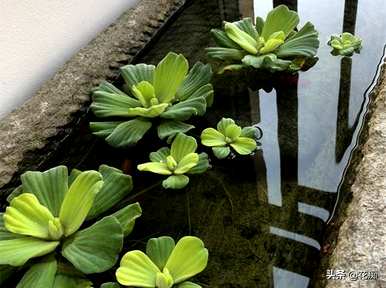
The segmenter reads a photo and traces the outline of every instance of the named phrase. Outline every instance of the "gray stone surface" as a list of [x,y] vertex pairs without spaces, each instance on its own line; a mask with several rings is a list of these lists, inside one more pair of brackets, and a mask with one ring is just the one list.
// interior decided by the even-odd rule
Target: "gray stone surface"
[[378,280],[328,280],[327,288],[350,287],[348,288],[361,287],[371,288],[386,287],[386,179],[385,175],[386,169],[386,75],[384,74],[381,91],[376,99],[373,113],[369,124],[368,131],[369,136],[362,149],[363,158],[357,169],[357,174],[351,189],[353,196],[353,200],[349,205],[346,212],[347,217],[343,223],[340,229],[336,247],[330,259],[330,269],[360,272],[363,271],[376,271],[379,277]]
[[27,151],[31,151],[45,147],[50,137],[56,136],[58,129],[74,121],[74,115],[89,99],[90,90],[102,80],[114,76],[111,68],[116,68],[129,62],[133,57],[150,39],[171,13],[185,1],[179,0],[141,0],[136,7],[127,11],[113,24],[100,34],[61,68],[52,79],[46,82],[36,94],[22,106],[0,120],[0,188],[10,181],[10,180],[17,170]]

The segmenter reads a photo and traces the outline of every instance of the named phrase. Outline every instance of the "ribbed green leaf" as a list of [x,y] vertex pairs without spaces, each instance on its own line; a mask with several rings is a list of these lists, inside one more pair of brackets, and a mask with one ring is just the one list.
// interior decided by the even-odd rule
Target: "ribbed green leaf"
[[44,172],[30,171],[24,173],[21,177],[22,184],[24,192],[31,193],[35,195],[41,204],[49,209],[54,216],[59,216],[60,208],[65,195],[68,189],[68,172],[67,167],[63,166],[59,166],[48,170]]
[[204,270],[207,265],[208,259],[208,251],[205,247],[203,242],[199,238],[190,236],[185,236],[179,240],[169,258],[165,266],[169,271],[173,278],[175,284],[177,284],[186,280],[190,278]]
[[254,38],[250,35],[242,30],[236,25],[234,23],[226,22],[225,23],[224,28],[225,32],[230,39],[239,45],[245,50],[249,53],[253,54],[257,54],[258,50],[258,46],[257,39]]
[[49,230],[49,222],[54,221],[54,217],[46,207],[40,204],[36,196],[30,193],[24,193],[12,200],[5,213],[3,216],[4,224],[7,230],[13,233],[45,239],[52,239]]
[[16,197],[23,193],[23,187],[24,186],[20,185],[14,189],[7,197],[7,199],[6,199],[9,204],[15,197]]
[[300,31],[295,34],[284,43],[280,47],[277,52],[277,56],[285,58],[286,57],[297,57],[301,56],[308,57],[312,57],[316,55],[319,46],[318,33],[310,22],[307,22]]
[[241,60],[246,54],[245,50],[240,50],[232,48],[216,47],[209,47],[205,49],[207,53],[208,57],[215,59],[227,61],[234,60]]
[[152,262],[148,256],[141,251],[137,250],[128,252],[124,255],[120,263],[120,266],[116,272],[116,277],[118,282],[123,285],[127,286],[138,287],[156,287],[156,281],[157,273],[160,272],[159,268]]
[[150,161],[155,162],[166,162],[166,157],[170,155],[170,148],[166,147],[162,147],[164,148],[161,148],[155,152],[151,152],[149,156],[150,160]]
[[199,285],[192,282],[186,281],[176,286],[178,288],[201,288],[203,287]]
[[237,26],[237,27],[245,32],[251,36],[255,39],[259,38],[259,34],[256,29],[251,18],[249,17],[248,17],[233,23]]
[[181,133],[176,136],[176,137],[173,141],[172,145],[171,146],[171,155],[177,162],[181,161],[182,158],[188,154],[195,152],[197,148],[197,143],[195,139],[192,137]]
[[106,139],[109,144],[115,147],[123,147],[131,145],[136,144],[151,127],[153,125],[149,121],[141,119],[136,119],[124,122],[117,126],[114,130]]
[[189,177],[184,175],[174,175],[170,176],[162,182],[163,187],[166,189],[181,189],[188,185],[189,181]]
[[153,262],[153,263],[157,265],[160,270],[162,270],[166,264],[167,261],[171,253],[175,246],[175,242],[174,242],[173,238],[172,238],[168,236],[163,236],[156,238],[152,238],[148,240],[146,248],[146,253]]
[[279,5],[269,12],[266,19],[261,35],[266,40],[274,33],[282,30],[287,37],[291,31],[293,31],[299,22],[299,18],[298,14],[294,11],[289,10],[287,6],[283,5]]
[[172,137],[179,133],[185,133],[194,128],[194,126],[185,123],[180,121],[168,120],[163,120],[159,126],[157,127],[158,135],[160,139],[164,139],[168,137],[173,136]]
[[134,227],[136,219],[140,217],[142,214],[142,210],[140,205],[138,202],[129,205],[119,210],[113,214],[111,216],[115,217],[120,223],[123,232],[125,236],[129,235],[132,231]]
[[48,287],[53,287],[56,271],[57,273],[57,263],[54,257],[51,256],[34,265],[26,272],[21,280],[16,287],[17,288]]
[[106,81],[102,81],[98,87],[93,90],[93,92],[96,91],[102,91],[114,94],[118,94],[123,96],[127,96],[127,94],[116,87],[112,84]]
[[64,229],[64,235],[69,236],[78,230],[87,216],[93,204],[96,195],[100,190],[103,185],[103,179],[101,173],[94,171],[84,171],[74,181],[70,187],[69,190],[65,196],[59,215],[60,221]]
[[109,122],[90,122],[90,128],[94,135],[105,138],[109,136],[114,131],[116,127],[123,123],[126,123],[123,121],[111,121]]
[[228,147],[213,147],[212,149],[214,154],[216,158],[220,159],[224,159],[224,158],[228,157],[228,156],[230,153],[230,148]]
[[250,154],[255,150],[257,146],[256,141],[250,138],[243,137],[239,137],[235,142],[230,144],[233,149],[237,151],[236,152],[242,155],[246,155]]
[[140,171],[144,171],[151,172],[162,175],[171,175],[172,173],[168,167],[166,163],[154,162],[146,162],[148,163],[139,164],[136,168]]
[[68,275],[60,274],[56,274],[54,284],[52,288],[92,288],[92,283],[88,280],[83,278],[70,276]]
[[201,141],[201,143],[206,146],[213,147],[219,146],[223,146],[227,144],[225,141],[225,136],[214,128],[207,128],[203,130],[201,136],[200,135]]
[[93,92],[93,98],[92,96],[93,101],[90,107],[95,115],[102,118],[105,117],[119,116],[123,117],[127,117],[131,116],[129,113],[129,108],[141,107],[141,103],[137,100],[128,96],[128,95],[115,94],[97,90]]
[[211,66],[208,64],[204,64],[198,61],[192,68],[187,76],[182,83],[182,85],[178,88],[176,96],[178,100],[183,100],[189,97],[197,90],[201,87],[209,83],[213,74]]
[[133,85],[135,85],[141,82],[142,81],[146,81],[152,84],[153,84],[155,66],[153,65],[141,64],[133,65],[129,64],[131,65],[127,65],[120,68],[121,74],[126,83],[128,88],[131,90]]
[[105,283],[100,286],[100,288],[119,288],[121,287],[118,283],[114,282],[107,282],[109,283]]
[[162,104],[153,105],[147,108],[139,107],[133,108],[129,108],[128,110],[128,114],[132,117],[140,116],[142,117],[149,118],[153,118],[157,117],[166,110],[169,105],[166,103],[160,103]]
[[183,174],[187,173],[187,172],[198,164],[199,159],[199,155],[196,153],[190,153],[186,155],[178,162],[176,169],[175,168],[174,172],[176,175]]
[[241,127],[235,124],[230,124],[230,125],[226,127],[225,132],[225,136],[233,140],[234,140],[240,136],[241,134]]
[[161,103],[169,103],[176,95],[177,90],[181,85],[185,78],[188,72],[189,66],[187,59],[181,54],[170,52],[160,62],[157,66],[154,73],[154,86],[156,93],[157,97]]
[[210,168],[211,168],[211,166],[209,162],[208,156],[205,152],[199,154],[199,160],[196,166],[195,166],[188,171],[188,174],[199,174],[203,173]]
[[25,237],[19,234],[15,234],[8,231],[5,227],[4,220],[3,215],[4,217],[4,213],[0,213],[0,241],[3,240],[9,240],[18,238],[22,238]]
[[101,189],[97,194],[94,200],[93,205],[87,217],[89,219],[95,218],[105,212],[111,208],[128,195],[128,193],[132,190],[133,186],[132,177],[129,175],[124,174],[121,170],[105,165],[101,165],[99,168],[99,171],[102,175],[104,183]]
[[46,241],[35,238],[29,237],[20,237],[15,239],[9,240],[4,240],[0,241],[0,265],[22,266],[30,259],[36,257],[42,256],[47,254],[53,251],[59,245],[59,241]]
[[226,131],[225,133],[227,127],[232,124],[235,124],[235,121],[233,119],[229,118],[222,118],[217,124],[217,130],[224,135],[225,135]]
[[265,23],[264,19],[263,19],[260,17],[256,17],[255,22],[256,22],[255,27],[258,34],[261,35],[262,33],[263,28]]
[[212,29],[211,31],[211,35],[212,35],[215,41],[219,46],[227,48],[231,48],[239,50],[242,50],[242,48],[236,43],[229,38],[225,32],[219,29]]
[[123,233],[120,222],[114,217],[108,216],[97,222],[91,226],[83,230],[79,231],[65,241],[63,245],[62,255],[74,265],[79,270],[87,274],[104,272],[112,267],[118,259],[118,255],[122,248],[123,242]]
[[266,69],[272,72],[279,71],[285,71],[289,67],[292,62],[288,60],[284,60],[280,59],[274,54],[265,54],[267,55],[258,56],[248,55],[243,58],[242,61],[245,65],[248,65],[258,69]]
[[261,135],[257,135],[261,133],[259,133],[257,128],[250,126],[251,127],[246,127],[242,128],[241,135],[241,136],[251,138],[260,138]]
[[178,103],[172,106],[160,115],[161,118],[177,120],[178,121],[185,121],[192,117],[193,116],[197,116],[203,113],[201,112],[206,110],[206,99],[202,97],[199,98],[190,98],[184,101]]

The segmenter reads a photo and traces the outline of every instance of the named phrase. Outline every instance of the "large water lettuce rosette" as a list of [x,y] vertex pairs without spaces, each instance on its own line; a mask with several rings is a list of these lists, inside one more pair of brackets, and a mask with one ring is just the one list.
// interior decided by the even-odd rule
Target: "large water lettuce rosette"
[[237,70],[249,67],[260,69],[268,70],[272,72],[279,71],[285,71],[294,72],[307,69],[315,63],[317,59],[315,56],[319,46],[318,33],[309,21],[301,29],[295,30],[299,22],[299,17],[297,13],[288,9],[286,5],[280,5],[269,12],[265,21],[257,16],[255,24],[250,17],[239,21],[231,23],[227,22],[224,23],[224,30],[216,29],[212,29],[212,34],[218,46],[207,48],[208,56],[214,59],[224,61],[220,73],[228,70]]
[[122,90],[107,82],[103,82],[93,93],[93,101],[91,105],[91,109],[97,117],[107,119],[103,122],[92,122],[90,126],[94,134],[105,138],[108,143],[115,147],[123,147],[137,143],[153,125],[157,125],[157,131],[160,139],[168,138],[170,140],[179,132],[186,132],[195,127],[184,122],[194,116],[203,116],[207,107],[213,104],[213,87],[209,82],[212,75],[211,65],[205,65],[199,62],[194,65],[190,71],[188,61],[183,55],[170,52],[157,66],[144,64],[128,65],[121,68],[121,73],[125,83]]
[[[91,287],[91,283],[85,275],[103,272],[113,267],[123,246],[123,239],[132,231],[136,218],[141,215],[141,209],[138,203],[129,205],[114,213],[95,222],[96,219],[125,197],[132,189],[132,181],[131,177],[112,167],[102,165],[98,171],[82,171],[74,170],[69,176],[66,166],[59,166],[43,172],[29,171],[21,176],[22,184],[8,198],[9,204],[4,213],[0,213],[0,285],[20,267],[28,268],[17,287]],[[87,221],[87,228],[83,227]]]

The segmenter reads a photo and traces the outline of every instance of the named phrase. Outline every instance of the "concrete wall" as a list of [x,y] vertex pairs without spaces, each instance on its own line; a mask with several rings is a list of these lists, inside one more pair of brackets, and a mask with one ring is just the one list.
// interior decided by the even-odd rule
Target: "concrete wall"
[[91,40],[102,30],[111,23],[126,10],[135,4],[137,0],[34,0],[1,0],[0,6],[0,118],[18,106],[34,94],[44,81],[51,77],[58,68],[64,63],[77,51]]

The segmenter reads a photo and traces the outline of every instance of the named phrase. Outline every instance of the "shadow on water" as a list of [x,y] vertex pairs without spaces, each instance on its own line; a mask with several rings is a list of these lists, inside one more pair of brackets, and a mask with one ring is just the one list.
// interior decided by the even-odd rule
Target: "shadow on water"
[[[232,117],[243,125],[257,124],[264,131],[260,150],[253,156],[220,161],[212,158],[213,169],[202,175],[192,177],[188,188],[180,191],[165,191],[158,185],[160,177],[136,171],[135,166],[147,159],[148,152],[165,145],[151,132],[134,148],[127,150],[117,150],[90,135],[86,123],[80,122],[75,135],[57,149],[56,154],[42,165],[46,168],[60,164],[86,169],[92,169],[103,163],[121,167],[134,176],[136,197],[130,200],[140,201],[144,212],[125,246],[125,250],[136,248],[143,249],[148,238],[163,235],[178,237],[188,234],[201,236],[210,252],[210,260],[207,269],[195,279],[204,287],[241,288],[261,287],[292,288],[313,287],[313,275],[318,266],[325,227],[335,210],[338,202],[338,192],[353,150],[356,146],[367,109],[371,92],[378,76],[377,67],[381,58],[385,40],[374,37],[386,24],[385,18],[375,16],[386,9],[385,0],[373,0],[371,5],[363,5],[365,0],[351,1],[259,0],[255,8],[252,0],[191,0],[157,40],[135,62],[157,63],[169,51],[183,53],[191,63],[198,61],[208,62],[203,48],[214,45],[209,34],[211,28],[220,27],[224,20],[233,21],[245,16],[262,15],[272,7],[283,3],[299,13],[301,19],[312,21],[320,33],[321,46],[318,52],[319,62],[309,71],[294,75],[285,74],[263,75],[256,72],[218,75],[214,76],[215,103],[204,119],[194,119],[196,128],[192,133],[198,136],[202,128],[213,126],[223,117]],[[340,32],[343,22],[343,31],[355,32],[363,38],[364,46],[362,53],[351,58],[332,57],[326,43],[330,34]]]

